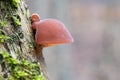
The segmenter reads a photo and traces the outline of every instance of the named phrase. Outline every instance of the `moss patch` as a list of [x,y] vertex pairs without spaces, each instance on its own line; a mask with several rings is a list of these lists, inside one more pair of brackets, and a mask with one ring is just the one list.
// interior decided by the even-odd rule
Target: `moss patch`
[[7,22],[8,21],[0,21],[0,29],[1,29],[6,26]]
[[6,40],[10,39],[10,37],[5,35],[5,32],[4,34],[3,30],[0,29],[0,43],[4,43]]
[[14,15],[11,17],[13,22],[14,26],[19,27],[17,26],[21,26],[21,19],[19,15]]
[[13,80],[45,80],[45,78],[44,78],[42,73],[40,72],[40,68],[38,63],[36,62],[30,62],[27,60],[26,60],[23,58],[20,60],[12,58],[9,53],[8,53],[4,51],[0,51],[0,60],[1,64],[5,64],[4,68],[8,70],[7,71],[6,74],[3,75],[7,75],[6,79],[4,76],[3,78],[1,74],[0,76],[0,80],[2,79]]

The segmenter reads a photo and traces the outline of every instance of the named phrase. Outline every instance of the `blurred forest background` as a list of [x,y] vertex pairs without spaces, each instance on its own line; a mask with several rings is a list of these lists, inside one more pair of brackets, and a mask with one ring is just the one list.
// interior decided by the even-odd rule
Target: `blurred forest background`
[[66,26],[72,35],[74,39],[74,43],[70,44],[54,46],[52,47],[48,47],[44,49],[44,54],[49,72],[51,77],[51,80],[120,80],[120,0],[26,0],[28,6],[30,10],[31,14],[35,12],[39,13],[41,19],[50,18],[54,18],[62,21]]

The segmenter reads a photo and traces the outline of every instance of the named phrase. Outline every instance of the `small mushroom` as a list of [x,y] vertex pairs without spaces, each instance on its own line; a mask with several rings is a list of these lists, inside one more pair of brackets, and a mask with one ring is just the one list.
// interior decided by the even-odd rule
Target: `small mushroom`
[[39,15],[34,14],[31,16],[32,20],[32,28],[35,29],[36,29],[35,40],[37,44],[42,46],[45,47],[51,46],[55,45],[60,44],[70,43],[73,42],[73,39],[71,35],[67,29],[66,29],[65,25],[61,22],[57,20],[53,19],[48,18],[50,19],[45,19],[40,21]]
[[32,14],[30,18],[32,23],[32,28],[35,29],[36,29],[36,25],[40,22],[40,18],[38,14],[37,13],[33,13],[35,14]]

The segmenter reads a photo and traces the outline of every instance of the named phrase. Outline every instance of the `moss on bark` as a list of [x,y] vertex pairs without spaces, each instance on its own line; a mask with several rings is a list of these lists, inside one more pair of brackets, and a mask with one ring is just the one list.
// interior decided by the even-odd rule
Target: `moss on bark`
[[[35,44],[33,39],[31,27],[29,17],[29,11],[26,5],[23,0],[0,0],[0,79],[15,80],[44,80],[45,78],[41,74],[40,66],[38,66],[39,63],[37,61],[34,55],[35,53],[35,47],[34,49]],[[29,67],[33,65],[37,65],[37,70],[36,70],[35,66],[31,68]],[[24,68],[25,66],[25,71],[23,70]],[[31,70],[31,71],[28,70],[32,69]],[[14,71],[16,70],[17,72]],[[32,74],[35,73],[37,74]],[[29,74],[29,78],[28,76]],[[8,57],[5,57],[6,56]],[[35,72],[32,72],[33,71]]]

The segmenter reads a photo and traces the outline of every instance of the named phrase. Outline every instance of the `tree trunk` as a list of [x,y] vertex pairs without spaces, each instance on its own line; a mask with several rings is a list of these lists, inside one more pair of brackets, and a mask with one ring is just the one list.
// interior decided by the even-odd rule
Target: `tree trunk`
[[[36,44],[35,45],[33,34],[31,28],[29,16],[29,11],[25,3],[24,4],[24,0],[0,0],[0,80],[4,79],[11,80],[45,80],[44,76],[42,74],[39,64],[37,60],[35,48]],[[46,80],[48,80],[47,78]],[[41,50],[42,52],[42,49]],[[42,67],[42,64],[41,65]],[[43,70],[44,72],[44,69]]]

